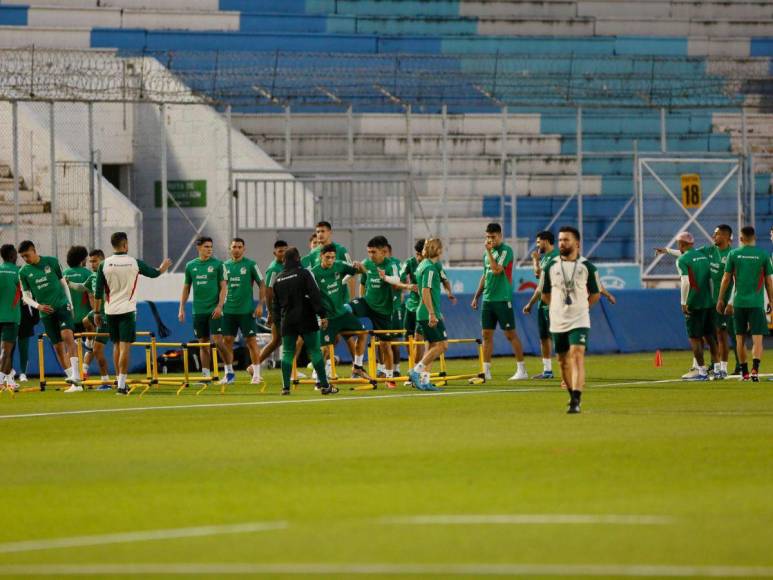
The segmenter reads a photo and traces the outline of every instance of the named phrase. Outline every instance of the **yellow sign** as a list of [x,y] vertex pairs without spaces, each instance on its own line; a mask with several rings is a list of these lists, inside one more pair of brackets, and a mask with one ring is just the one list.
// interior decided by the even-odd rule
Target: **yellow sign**
[[681,176],[682,203],[685,208],[700,208],[702,201],[702,193],[701,180],[699,174],[685,174]]

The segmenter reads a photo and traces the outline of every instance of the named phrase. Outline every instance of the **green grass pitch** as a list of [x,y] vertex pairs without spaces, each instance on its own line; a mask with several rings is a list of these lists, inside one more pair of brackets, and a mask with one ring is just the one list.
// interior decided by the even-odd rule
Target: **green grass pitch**
[[[345,386],[338,395],[323,397],[305,385],[288,397],[280,397],[278,372],[264,372],[270,387],[263,395],[243,378],[222,397],[214,388],[196,397],[190,389],[177,398],[171,387],[128,398],[93,391],[70,395],[52,391],[0,397],[0,576],[119,577],[124,575],[233,577],[294,575],[338,578],[361,574],[408,577],[478,577],[490,575],[536,577],[773,577],[773,382],[673,382],[690,365],[688,353],[664,353],[664,367],[654,368],[652,355],[590,356],[582,416],[565,415],[567,397],[555,381],[507,382],[514,366],[512,359],[494,359],[495,381],[477,387],[460,381],[437,395],[403,388],[352,393]],[[452,361],[449,371],[474,368],[474,361]],[[533,375],[540,363],[532,357],[527,366]]]

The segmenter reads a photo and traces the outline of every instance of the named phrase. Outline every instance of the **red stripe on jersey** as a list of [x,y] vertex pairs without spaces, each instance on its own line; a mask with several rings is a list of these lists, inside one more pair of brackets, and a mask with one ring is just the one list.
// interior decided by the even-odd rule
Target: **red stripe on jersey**
[[139,273],[136,274],[132,289],[129,298],[130,301],[133,297],[136,290],[137,285],[139,277]]
[[758,292],[763,288],[765,279],[764,270],[764,266],[762,266],[760,272],[756,291]]
[[16,291],[13,302],[13,306],[17,306],[22,296],[22,291],[20,285],[21,284],[17,284],[16,289]]
[[505,270],[505,274],[509,283],[512,284],[513,271],[514,261],[512,261],[503,269]]
[[696,281],[695,277],[694,272],[691,267],[688,266],[688,276],[689,280],[690,288],[694,290],[699,291],[699,288]]

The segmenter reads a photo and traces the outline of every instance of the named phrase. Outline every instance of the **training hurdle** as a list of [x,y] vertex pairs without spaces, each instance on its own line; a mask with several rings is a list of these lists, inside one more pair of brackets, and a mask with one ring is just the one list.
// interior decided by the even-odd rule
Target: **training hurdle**
[[[153,384],[157,386],[165,385],[178,387],[175,394],[179,395],[192,384],[202,384],[201,388],[194,393],[198,395],[208,388],[213,381],[219,381],[219,366],[217,349],[215,342],[157,342],[153,337],[149,344],[152,355],[152,368]],[[159,374],[158,367],[158,347],[165,348],[182,348],[183,375]],[[189,352],[189,348],[209,348],[212,356],[212,375],[196,377],[196,381],[191,381]],[[225,392],[226,385],[221,385],[221,395]],[[148,390],[146,388],[141,395]]]
[[[366,334],[370,336],[371,340],[368,346],[368,373],[370,380],[362,378],[347,378],[338,376],[335,363],[335,345],[327,345],[329,357],[333,362],[328,382],[335,385],[354,385],[351,390],[372,390],[377,388],[379,383],[383,383],[391,381],[408,381],[409,377],[405,375],[394,377],[377,377],[376,351],[381,342],[378,337],[386,335],[404,335],[406,331],[399,329],[394,330],[370,330],[341,332],[342,337]],[[478,338],[447,339],[449,344],[478,344],[478,360],[479,368],[477,372],[452,375],[448,375],[445,357],[442,353],[438,359],[439,371],[430,374],[431,378],[440,379],[439,383],[445,385],[450,381],[474,378],[484,378],[482,341]],[[420,344],[429,345],[427,341],[417,341],[410,335],[408,340],[392,340],[386,341],[392,346],[407,346],[409,354],[408,361],[408,368],[415,366],[416,346]],[[311,379],[298,379],[296,365],[294,360],[291,378],[294,390],[300,384],[316,384],[319,380]]]

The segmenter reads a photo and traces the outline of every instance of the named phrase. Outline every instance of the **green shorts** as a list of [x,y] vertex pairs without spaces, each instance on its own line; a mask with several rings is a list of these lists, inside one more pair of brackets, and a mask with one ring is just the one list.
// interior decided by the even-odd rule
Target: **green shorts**
[[127,313],[112,315],[107,315],[107,326],[111,341],[115,344],[119,342],[125,342],[132,343],[136,341],[136,312],[129,312]]
[[540,305],[537,311],[537,316],[539,336],[540,340],[551,339],[550,326],[549,307]]
[[41,321],[43,324],[45,332],[52,344],[57,344],[62,341],[61,330],[68,330],[72,331],[74,326],[71,312],[67,307],[62,307],[57,309],[52,313],[46,316],[41,316]]
[[734,307],[733,318],[736,334],[763,335],[767,335],[769,331],[766,314],[763,308]]
[[733,316],[731,315],[723,315],[718,313],[716,309],[712,309],[713,314],[714,327],[717,331],[721,330],[725,330],[731,335],[735,335]]
[[258,332],[256,320],[252,312],[244,314],[223,314],[221,326],[223,335],[236,337],[240,330],[244,338],[255,336]]
[[403,316],[403,321],[404,327],[406,331],[406,338],[415,335],[417,328],[416,311],[413,311],[406,309]]
[[2,322],[0,325],[0,342],[16,343],[18,336],[19,326],[17,323],[9,322]]
[[193,314],[193,328],[195,337],[199,340],[222,334],[222,328],[223,316],[218,319],[212,319],[212,313],[207,314]]
[[[103,312],[102,317],[102,324],[97,328],[94,319],[94,312],[93,310],[88,313],[87,317],[91,322],[96,327],[95,332],[105,334],[109,334],[109,329],[107,325],[106,316]],[[109,337],[107,336],[95,336],[95,341],[102,344],[107,344]]]
[[442,342],[448,340],[447,332],[443,320],[438,320],[438,321],[435,327],[429,327],[429,320],[421,320],[417,322],[417,330],[427,342],[432,343]]
[[587,350],[590,328],[576,328],[566,332],[556,333],[552,334],[555,352],[558,354],[562,354],[568,352],[571,346],[574,345],[584,346]]
[[715,310],[708,308],[690,310],[688,314],[685,314],[685,321],[688,337],[692,339],[698,339],[707,336],[714,336],[715,332],[713,312],[717,312]]
[[350,312],[332,319],[328,319],[328,324],[327,328],[319,332],[323,347],[334,343],[336,338],[340,332],[349,331],[355,331],[364,330],[365,328],[361,321]]
[[371,322],[374,330],[391,330],[395,329],[391,313],[388,315],[382,314],[372,309],[365,300],[361,299],[356,299],[349,303],[353,314],[359,318],[368,318]]
[[498,323],[502,330],[515,330],[515,314],[512,306],[512,302],[500,301],[483,301],[481,309],[481,325],[483,330],[495,330]]

